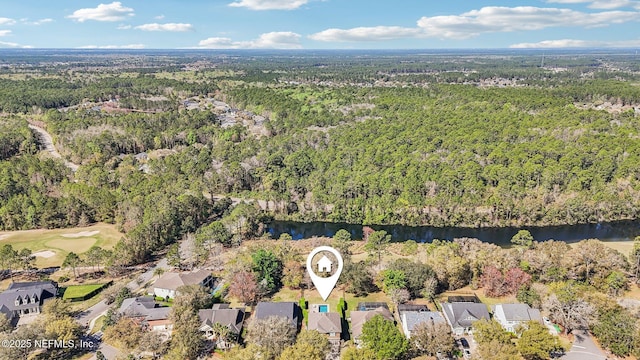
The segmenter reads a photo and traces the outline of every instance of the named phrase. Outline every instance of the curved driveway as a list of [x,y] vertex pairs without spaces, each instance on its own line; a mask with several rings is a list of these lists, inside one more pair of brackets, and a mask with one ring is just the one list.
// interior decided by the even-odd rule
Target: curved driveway
[[587,331],[575,333],[575,338],[576,338],[570,351],[565,354],[561,359],[564,360],[604,360],[609,359],[597,345],[596,345],[591,336]]

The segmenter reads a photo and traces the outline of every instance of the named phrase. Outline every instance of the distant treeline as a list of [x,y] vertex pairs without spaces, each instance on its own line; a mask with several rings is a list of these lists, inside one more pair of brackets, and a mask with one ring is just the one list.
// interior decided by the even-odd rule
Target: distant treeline
[[[74,226],[96,221],[115,222],[125,231],[129,259],[141,258],[221,215],[228,208],[207,199],[208,195],[230,195],[278,202],[274,215],[295,220],[329,220],[353,223],[453,226],[480,226],[568,224],[638,218],[640,205],[640,126],[637,109],[640,104],[640,88],[630,81],[637,76],[618,61],[616,71],[599,68],[604,60],[547,60],[550,66],[566,66],[566,71],[553,71],[533,66],[533,58],[496,61],[494,70],[483,60],[421,63],[417,57],[403,63],[387,59],[325,58],[306,59],[277,57],[268,62],[265,58],[229,60],[218,68],[154,73],[150,68],[143,74],[77,70],[18,80],[0,79],[0,111],[21,114],[44,122],[62,156],[82,166],[74,175],[57,162],[34,156],[39,145],[22,117],[2,116],[0,136],[0,228],[5,229]],[[257,124],[246,111],[237,111],[236,125],[222,127],[220,116],[205,108],[185,110],[179,102],[193,96],[215,96],[235,108],[263,115],[267,120]],[[153,113],[96,111],[85,108],[56,110],[88,100],[97,102],[117,98],[126,108],[153,107],[145,98],[157,94],[161,105]],[[510,73],[513,83],[465,84],[462,78],[492,81]],[[333,84],[308,80],[310,76],[327,76]],[[254,220],[263,216],[254,209],[246,215]]]

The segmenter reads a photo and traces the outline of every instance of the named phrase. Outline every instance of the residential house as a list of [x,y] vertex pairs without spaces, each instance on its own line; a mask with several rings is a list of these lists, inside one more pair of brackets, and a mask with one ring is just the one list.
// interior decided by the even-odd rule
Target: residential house
[[[233,347],[239,340],[245,318],[245,313],[244,309],[234,308],[230,308],[228,304],[214,304],[211,309],[203,309],[199,310],[199,316],[201,323],[199,330],[204,333],[206,340],[214,341],[217,348],[226,349]],[[229,329],[229,336],[220,339],[216,333],[216,323],[225,326]]]
[[309,312],[307,328],[309,330],[315,330],[322,334],[326,334],[332,343],[337,341],[339,343],[341,339],[342,327],[342,323],[340,315],[334,312]]
[[0,293],[0,312],[5,314],[9,320],[15,323],[20,316],[31,314],[39,314],[42,310],[42,306],[48,301],[56,297],[58,293],[58,284],[52,281],[45,281],[41,282],[15,282],[10,284],[8,288],[4,292]]
[[212,288],[214,280],[211,272],[204,270],[194,270],[196,271],[184,272],[166,272],[153,284],[153,292],[148,294],[158,297],[161,297],[167,300],[175,298],[177,294],[176,291],[179,287],[187,285],[200,285],[208,289]]
[[134,298],[128,298],[123,301],[118,311],[121,316],[131,318],[145,330],[157,332],[166,340],[170,338],[173,328],[173,324],[169,317],[171,307],[162,307],[158,305],[152,297],[136,297]]
[[299,329],[302,321],[301,310],[298,304],[293,302],[259,302],[255,308],[253,317],[256,319],[265,319],[272,316],[277,316],[286,318],[290,321],[291,325]]
[[439,312],[423,311],[402,311],[401,314],[400,319],[402,327],[404,333],[407,338],[411,338],[413,331],[420,325],[424,323],[446,323],[445,319]]
[[381,315],[384,319],[395,322],[394,318],[388,308],[382,306],[371,310],[366,310],[362,311],[358,310],[351,311],[350,316],[352,338],[357,345],[359,346],[361,342],[360,338],[362,334],[362,330],[365,323],[369,320],[377,315]]
[[462,335],[466,333],[470,333],[472,330],[472,323],[481,319],[489,319],[490,316],[486,306],[482,303],[468,302],[458,302],[448,303],[449,302],[440,304],[447,322],[455,335]]
[[493,313],[494,319],[500,323],[505,330],[514,333],[518,325],[531,321],[537,321],[542,323],[542,318],[539,310],[531,308],[528,304],[498,304],[493,307]]
[[320,311],[328,308],[322,308],[319,306],[313,306],[308,315],[308,320],[307,329],[318,331],[319,333],[327,335],[329,341],[331,345],[330,353],[328,354],[327,359],[339,359],[340,355],[342,332],[342,319],[340,315],[334,312]]

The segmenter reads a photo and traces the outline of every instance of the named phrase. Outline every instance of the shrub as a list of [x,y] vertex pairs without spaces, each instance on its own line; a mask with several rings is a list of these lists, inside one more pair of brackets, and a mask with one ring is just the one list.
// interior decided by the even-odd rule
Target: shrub
[[400,251],[401,255],[405,256],[416,255],[418,251],[418,245],[416,241],[412,240],[408,240],[404,242],[402,247]]

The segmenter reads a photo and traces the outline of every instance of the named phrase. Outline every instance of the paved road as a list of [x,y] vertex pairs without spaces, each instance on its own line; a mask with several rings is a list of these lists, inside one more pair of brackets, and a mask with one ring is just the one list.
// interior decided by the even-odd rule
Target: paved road
[[586,331],[579,331],[575,333],[575,338],[576,338],[570,351],[565,354],[561,359],[564,360],[604,360],[608,359],[601,349],[599,349],[593,340],[590,334]]
[[67,167],[73,171],[77,171],[79,165],[75,164],[64,159],[61,155],[57,150],[54,145],[52,137],[46,130],[38,126],[29,123],[28,127],[36,132],[40,135],[40,139],[48,152],[55,158],[62,159]]
[[[134,293],[141,289],[147,282],[151,280],[154,275],[153,274],[156,268],[161,268],[165,270],[170,269],[165,258],[163,258],[152,267],[127,284],[127,287]],[[104,300],[103,300],[77,315],[77,321],[84,326],[88,326],[91,320],[96,318],[106,311],[109,307]]]
[[104,300],[103,300],[86,310],[77,315],[75,320],[83,326],[88,326],[91,320],[99,316],[106,311],[109,307]]
[[[152,267],[127,284],[126,286],[134,293],[138,291],[149,281],[153,278],[155,269],[160,268],[166,270],[170,269],[165,258],[163,258]],[[83,326],[88,326],[92,320],[102,315],[110,306],[103,300],[76,316],[76,321]],[[100,341],[100,344],[97,350],[101,351],[108,360],[115,359],[119,354],[119,350],[105,343]],[[96,358],[95,353],[90,360],[95,360]]]

